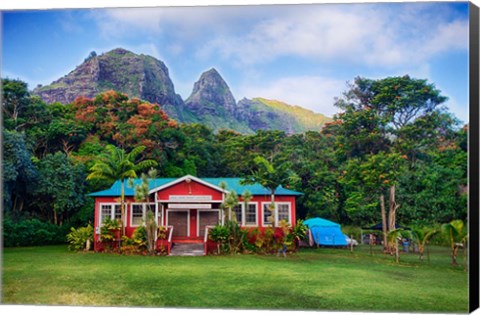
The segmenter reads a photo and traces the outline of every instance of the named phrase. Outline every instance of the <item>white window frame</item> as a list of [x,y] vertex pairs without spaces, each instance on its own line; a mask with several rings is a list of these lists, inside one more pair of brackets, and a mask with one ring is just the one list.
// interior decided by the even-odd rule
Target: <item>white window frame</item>
[[[149,205],[152,207],[156,206],[155,205],[155,203],[141,203],[137,202],[135,203],[131,203],[130,206],[130,226],[133,227],[144,226],[145,224],[146,217],[147,205]],[[141,205],[142,207],[142,224],[133,224],[133,206],[135,205]],[[151,211],[154,212],[154,210]]]
[[279,205],[287,205],[288,209],[288,218],[287,222],[290,224],[292,224],[292,210],[291,203],[289,202],[277,202],[275,203],[276,209],[275,213],[276,215],[276,226],[278,226],[279,220],[278,216],[279,212]]
[[[292,210],[291,203],[289,202],[274,202],[275,206],[274,217],[275,226],[278,226],[279,221],[278,218],[278,205],[287,205],[288,207],[288,223],[292,225]],[[265,206],[267,206],[271,204],[271,202],[262,202],[261,205],[261,211],[262,227],[268,227],[272,224],[265,222]]]
[[247,216],[246,209],[245,210],[242,202],[242,214],[243,222],[242,222],[244,226],[257,226],[259,225],[258,212],[258,203],[256,202],[250,202],[249,201],[248,206],[253,205],[255,208],[255,223],[251,223],[247,224],[246,219],[246,214]]
[[[241,210],[241,214],[242,218],[241,222],[237,222],[242,226],[247,226],[249,227],[258,226],[258,203],[256,202],[248,202],[248,205],[254,205],[255,207],[255,223],[252,224],[252,223],[247,224],[246,221],[246,214],[245,203],[243,202],[239,202],[238,205],[240,206]],[[232,215],[233,213],[233,208],[232,210]]]
[[[121,206],[121,203],[118,203],[110,202],[108,203],[99,203],[99,226],[103,226],[102,210],[103,206],[109,206],[110,208],[110,218],[112,221],[115,220],[115,206]],[[127,217],[125,214],[124,221],[124,226],[126,226],[126,221]],[[124,206],[126,212],[127,205],[125,202]]]

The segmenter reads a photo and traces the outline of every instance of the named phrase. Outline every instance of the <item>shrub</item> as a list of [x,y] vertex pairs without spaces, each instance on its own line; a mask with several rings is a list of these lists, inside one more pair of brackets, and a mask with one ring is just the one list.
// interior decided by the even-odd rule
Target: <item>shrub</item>
[[342,226],[342,231],[346,236],[350,238],[352,235],[353,237],[353,239],[357,240],[360,244],[361,240],[361,236],[362,234],[361,229],[360,227],[352,226]]
[[5,247],[28,246],[50,245],[57,244],[62,244],[66,243],[66,235],[69,228],[69,225],[59,226],[48,222],[44,222],[37,219],[23,219],[15,221],[8,217],[4,217],[3,224],[3,241]]
[[144,226],[140,226],[136,228],[132,235],[132,245],[134,245],[138,247],[140,249],[146,249],[147,245],[147,232]]
[[90,224],[87,226],[76,229],[72,227],[70,232],[67,236],[67,240],[69,243],[69,249],[73,251],[88,250],[93,239],[93,228]]
[[217,253],[219,254],[224,250],[223,246],[227,240],[229,236],[229,231],[227,227],[220,225],[216,225],[216,226],[209,230],[209,239],[217,243]]
[[306,238],[308,231],[308,227],[305,225],[303,220],[299,219],[296,224],[295,227],[293,227],[291,235],[292,233],[294,240],[298,241],[306,239]]

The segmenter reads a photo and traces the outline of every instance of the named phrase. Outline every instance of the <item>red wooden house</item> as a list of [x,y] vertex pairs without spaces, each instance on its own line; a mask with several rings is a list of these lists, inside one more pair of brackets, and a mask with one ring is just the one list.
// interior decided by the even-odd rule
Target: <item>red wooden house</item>
[[[137,202],[134,198],[134,186],[141,184],[139,179],[134,181],[133,188],[125,183],[125,219],[123,223],[126,228],[126,235],[131,237],[135,229],[144,223],[147,209],[151,209],[159,226],[168,227],[168,248],[175,242],[206,242],[207,228],[223,222],[224,216],[221,209],[221,205],[227,193],[232,190],[236,192],[239,197],[239,204],[233,209],[238,223],[243,227],[266,227],[272,224],[267,219],[270,214],[267,207],[271,203],[269,190],[259,184],[247,185],[241,185],[241,178],[198,178],[194,176],[188,175],[181,178],[160,178],[149,181],[149,202]],[[100,235],[100,228],[107,218],[113,220],[121,218],[121,184],[118,180],[108,189],[90,194],[95,200],[94,238],[95,250],[100,250],[102,245]],[[277,225],[280,220],[285,220],[293,226],[296,221],[296,211],[295,204],[296,198],[302,194],[279,186],[275,193],[275,221]],[[241,196],[245,191],[249,191],[253,196],[246,208]],[[220,187],[222,182],[228,187],[224,190]]]

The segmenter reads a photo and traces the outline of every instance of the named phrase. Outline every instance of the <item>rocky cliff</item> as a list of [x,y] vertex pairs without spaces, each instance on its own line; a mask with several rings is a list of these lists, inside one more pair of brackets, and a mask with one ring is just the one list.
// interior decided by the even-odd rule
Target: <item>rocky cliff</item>
[[100,92],[113,89],[127,94],[131,97],[135,97],[160,104],[170,117],[181,120],[186,120],[184,104],[180,96],[175,93],[174,86],[169,76],[168,70],[164,63],[150,56],[138,55],[124,49],[119,48],[98,56],[94,56],[88,59],[70,73],[49,85],[34,89],[33,93],[38,95],[48,103],[58,102],[69,103],[79,96],[92,98]]
[[292,106],[279,101],[268,100],[263,98],[243,99],[237,103],[229,87],[218,71],[213,68],[203,73],[194,85],[192,92],[185,102],[176,93],[167,68],[164,63],[150,56],[136,54],[121,48],[119,48],[98,56],[92,54],[79,66],[63,77],[46,86],[38,87],[32,91],[48,103],[59,102],[66,104],[71,102],[78,96],[93,98],[99,93],[108,90],[114,90],[154,103],[160,104],[169,116],[183,123],[198,122],[204,124],[216,131],[223,129],[230,129],[243,133],[252,133],[261,129],[267,130],[272,129],[282,130],[288,133],[304,132],[308,130],[320,130],[324,123],[330,120],[322,114],[317,114],[298,106]]

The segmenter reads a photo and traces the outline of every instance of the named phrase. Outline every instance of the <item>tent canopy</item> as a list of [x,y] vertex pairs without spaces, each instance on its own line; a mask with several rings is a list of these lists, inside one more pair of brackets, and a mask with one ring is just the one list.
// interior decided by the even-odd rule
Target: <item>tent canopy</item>
[[307,227],[311,228],[316,226],[319,227],[340,227],[340,224],[321,218],[317,217],[318,218],[311,218],[304,221],[304,223]]
[[311,235],[315,243],[315,244],[327,246],[347,246],[346,236],[342,232],[340,228],[340,224],[325,219],[319,218],[313,218],[304,221],[304,224],[310,229]]

